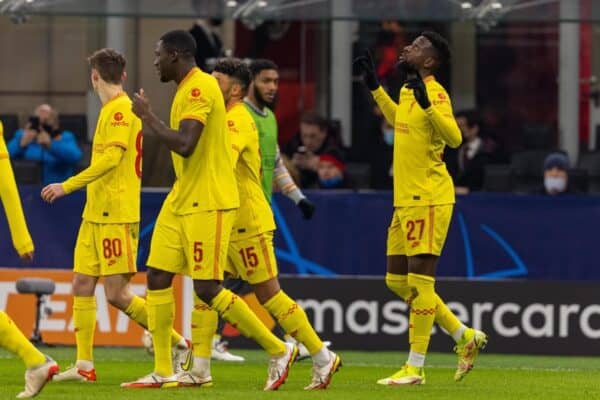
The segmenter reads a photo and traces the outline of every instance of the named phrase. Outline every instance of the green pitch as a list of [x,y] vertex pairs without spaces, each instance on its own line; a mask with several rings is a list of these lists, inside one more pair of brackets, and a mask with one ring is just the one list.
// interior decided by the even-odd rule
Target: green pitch
[[[400,353],[340,351],[344,365],[334,378],[330,388],[325,391],[306,393],[302,388],[310,381],[311,365],[309,360],[298,362],[292,369],[287,382],[276,393],[263,393],[262,389],[266,376],[267,358],[264,353],[257,351],[235,351],[247,358],[245,363],[237,364],[213,362],[212,374],[215,385],[211,388],[151,389],[120,389],[119,384],[124,381],[135,379],[151,371],[152,359],[141,349],[100,348],[95,350],[98,383],[93,384],[71,383],[49,383],[37,398],[61,400],[74,399],[138,399],[142,400],[161,399],[220,399],[248,400],[269,398],[278,399],[325,399],[338,400],[361,399],[373,400],[386,399],[417,400],[436,399],[480,400],[499,399],[600,399],[600,392],[597,387],[600,376],[600,358],[515,356],[482,354],[478,360],[476,367],[460,384],[452,381],[456,361],[454,354],[429,354],[426,366],[427,385],[415,387],[385,387],[375,384],[375,380],[395,372],[405,355]],[[0,399],[11,399],[22,390],[24,368],[21,361],[0,350]],[[73,348],[52,348],[44,350],[58,361],[63,370],[74,360],[75,352]]]

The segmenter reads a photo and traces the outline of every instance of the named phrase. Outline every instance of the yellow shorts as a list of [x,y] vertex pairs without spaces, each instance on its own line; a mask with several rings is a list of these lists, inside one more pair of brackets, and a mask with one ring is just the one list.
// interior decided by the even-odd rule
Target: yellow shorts
[[401,255],[412,256],[422,254],[440,255],[446,238],[452,215],[453,207],[452,203],[447,205],[442,205],[415,207],[401,207],[395,208],[391,223],[388,229],[387,246],[387,255]]
[[256,284],[264,282],[277,276],[278,272],[273,244],[273,231],[264,233],[244,239],[230,242],[228,254],[228,261],[226,271],[234,277],[238,277],[246,281],[251,284]]
[[111,275],[133,273],[137,272],[136,263],[139,233],[139,223],[109,224],[83,221],[80,228],[75,247],[74,258],[74,272],[97,277]]
[[161,210],[157,219],[152,236],[150,250],[147,265],[154,268],[178,274],[191,276],[195,280],[222,280],[227,259],[227,254],[230,234],[236,214],[236,209],[228,210],[206,211],[184,215],[177,215],[172,212],[169,205],[164,205]]

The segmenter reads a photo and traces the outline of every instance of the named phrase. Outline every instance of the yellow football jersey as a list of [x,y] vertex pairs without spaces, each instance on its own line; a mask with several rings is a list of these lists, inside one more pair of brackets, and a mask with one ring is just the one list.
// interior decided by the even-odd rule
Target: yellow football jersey
[[275,224],[272,212],[262,189],[261,178],[261,161],[258,131],[252,117],[241,101],[229,109],[226,116],[226,125],[231,137],[236,180],[240,197],[240,204],[233,227],[230,240],[234,241],[257,235],[261,233],[274,230]]
[[86,189],[87,199],[83,214],[83,219],[90,222],[101,223],[125,223],[140,222],[140,200],[142,157],[142,127],[141,120],[132,113],[132,101],[125,93],[121,93],[103,105],[97,123],[92,145],[91,165],[111,146],[117,146],[126,150],[118,166],[96,180],[88,184]]
[[172,159],[177,180],[166,200],[171,206],[174,214],[181,215],[205,211],[232,209],[239,207],[239,200],[231,154],[231,140],[225,129],[225,103],[216,79],[197,68],[193,68],[179,85],[173,100],[170,115],[170,129],[178,130],[181,121],[188,119],[197,120],[204,125],[201,135],[192,154],[186,158],[172,152]]
[[416,101],[412,90],[402,86],[399,104],[394,103],[381,87],[372,92],[376,101],[389,123],[393,125],[395,130],[394,140],[393,161],[394,207],[400,207],[451,204],[455,202],[454,186],[443,159],[444,146],[458,147],[463,139],[454,117],[450,99],[446,91],[431,75],[424,80],[431,105],[427,110],[423,110]]

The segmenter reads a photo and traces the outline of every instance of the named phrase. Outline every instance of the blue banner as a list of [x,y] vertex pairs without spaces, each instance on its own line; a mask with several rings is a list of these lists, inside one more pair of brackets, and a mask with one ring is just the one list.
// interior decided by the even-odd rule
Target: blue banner
[[[445,247],[438,268],[438,276],[477,278],[515,278],[565,280],[600,280],[600,269],[596,260],[596,234],[600,219],[600,197],[565,197],[557,198],[503,194],[473,194],[458,198]],[[273,207],[278,227],[275,242],[280,272],[293,274],[338,275],[383,275],[385,271],[385,252],[387,229],[392,213],[392,195],[388,192],[375,192],[363,193],[317,191],[306,193],[318,208],[312,220],[302,220],[300,212],[292,202],[280,195],[275,195]],[[77,192],[49,206],[39,198],[39,187],[22,187],[21,192],[25,213],[36,247],[34,267],[47,268],[71,268],[73,250],[85,197],[84,192]],[[142,215],[138,264],[142,270],[147,256],[153,225],[166,193],[146,192],[142,194]],[[0,267],[22,266],[13,249],[4,215],[0,214]]]

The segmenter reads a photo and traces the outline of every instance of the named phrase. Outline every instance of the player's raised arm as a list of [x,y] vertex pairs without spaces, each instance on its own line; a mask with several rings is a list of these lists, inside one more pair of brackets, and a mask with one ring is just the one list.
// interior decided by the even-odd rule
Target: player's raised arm
[[369,51],[366,51],[364,55],[356,58],[353,63],[361,73],[366,86],[371,92],[375,101],[390,125],[394,126],[395,122],[395,117],[398,104],[394,102],[380,85],[376,73],[374,63]]
[[26,261],[31,261],[33,258],[34,245],[27,227],[13,172],[8,153],[3,137],[2,129],[2,125],[0,122],[0,199],[3,204],[8,222],[12,240],[15,249],[21,258]]
[[291,176],[281,157],[279,146],[277,144],[276,149],[276,157],[274,173],[274,181],[277,188],[287,197],[295,203],[302,213],[304,219],[311,219],[315,210],[315,205],[309,200],[306,197],[294,181]]
[[185,118],[180,122],[178,131],[171,129],[153,113],[150,102],[143,89],[139,89],[141,90],[133,95],[133,104],[132,111],[142,120],[143,126],[143,131],[147,133],[153,133],[172,151],[184,157],[189,157],[193,152],[204,128],[204,122],[199,118],[191,116],[189,119]]

